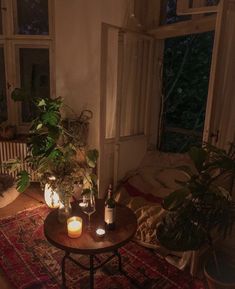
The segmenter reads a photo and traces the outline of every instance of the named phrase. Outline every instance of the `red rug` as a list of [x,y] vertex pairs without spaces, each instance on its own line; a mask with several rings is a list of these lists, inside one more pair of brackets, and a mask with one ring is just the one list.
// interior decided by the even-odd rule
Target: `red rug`
[[[64,252],[50,245],[45,239],[43,232],[43,222],[49,211],[47,207],[42,206],[34,209],[27,210],[9,218],[0,220],[0,253],[1,251],[0,265],[13,286],[18,289],[24,289],[61,288],[61,273],[60,262]],[[95,277],[95,289],[134,289],[138,288],[155,289],[206,289],[201,281],[193,279],[187,273],[180,271],[168,263],[163,259],[149,250],[130,242],[119,251],[122,255],[123,267],[125,274],[121,274],[117,269],[117,264],[115,259],[96,272]],[[66,275],[68,288],[75,289],[89,289],[88,272],[84,271],[67,260]],[[80,261],[86,262],[86,257],[77,256]]]

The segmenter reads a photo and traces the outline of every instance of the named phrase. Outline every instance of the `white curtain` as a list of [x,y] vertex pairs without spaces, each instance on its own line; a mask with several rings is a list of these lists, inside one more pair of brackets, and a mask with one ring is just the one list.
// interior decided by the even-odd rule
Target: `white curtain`
[[152,69],[151,69],[154,64],[153,57],[151,51],[153,43],[152,40],[141,35],[137,34],[126,33],[124,36],[124,44],[123,67],[123,73],[121,103],[120,130],[120,136],[126,136],[144,134],[148,110],[148,102],[152,91],[150,85],[153,78]]
[[117,90],[117,83],[118,61],[118,30],[113,28],[108,29],[108,33],[107,60],[107,74],[106,91],[105,96],[106,94],[106,128],[105,137],[108,138],[114,138],[115,136],[116,124],[116,112]]
[[[119,100],[120,98],[120,136],[127,136],[144,134],[148,115],[148,104],[152,91],[153,93],[152,87],[154,74],[153,73],[154,62],[153,57],[153,40],[143,35],[136,33],[132,33],[126,32],[122,34],[123,39],[118,43],[118,38],[117,31],[111,30],[108,37],[108,53],[107,72],[106,95],[106,138],[111,138],[115,136],[116,120],[117,89],[117,85],[121,86]],[[117,84],[118,71],[118,67],[121,68],[122,79],[121,83]],[[121,49],[123,54],[117,58],[118,50],[118,45],[122,45]]]

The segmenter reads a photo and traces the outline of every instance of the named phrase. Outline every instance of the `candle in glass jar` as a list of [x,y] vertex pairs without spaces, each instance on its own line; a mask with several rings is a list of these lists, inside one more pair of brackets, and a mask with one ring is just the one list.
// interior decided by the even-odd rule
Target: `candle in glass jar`
[[80,217],[74,216],[75,217],[71,217],[67,220],[67,224],[68,236],[71,238],[76,238],[80,236],[82,232],[82,219]]
[[102,228],[97,228],[96,232],[97,236],[102,237],[105,235],[105,230]]

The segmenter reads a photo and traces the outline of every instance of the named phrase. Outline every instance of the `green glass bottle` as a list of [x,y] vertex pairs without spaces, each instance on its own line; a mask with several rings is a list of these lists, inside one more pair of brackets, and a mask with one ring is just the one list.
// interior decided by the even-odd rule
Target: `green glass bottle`
[[107,231],[108,230],[113,230],[115,229],[116,213],[116,205],[115,201],[113,197],[112,190],[112,185],[109,185],[108,191],[107,198],[105,202],[105,206],[104,219]]

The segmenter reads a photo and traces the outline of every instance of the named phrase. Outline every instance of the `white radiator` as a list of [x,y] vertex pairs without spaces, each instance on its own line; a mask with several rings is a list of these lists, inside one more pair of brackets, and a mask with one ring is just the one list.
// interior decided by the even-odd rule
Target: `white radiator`
[[[22,159],[26,157],[27,153],[27,146],[25,142],[15,141],[0,141],[0,164],[4,164],[3,163],[12,159],[16,159],[17,158],[22,160]],[[33,174],[31,169],[27,164],[23,164],[23,169],[30,173],[32,182],[33,181],[37,181],[35,174]],[[0,167],[0,173],[5,174],[9,174],[7,170],[1,166]],[[16,172],[10,173],[11,177],[12,176],[15,178],[17,175],[18,171],[14,171]]]

